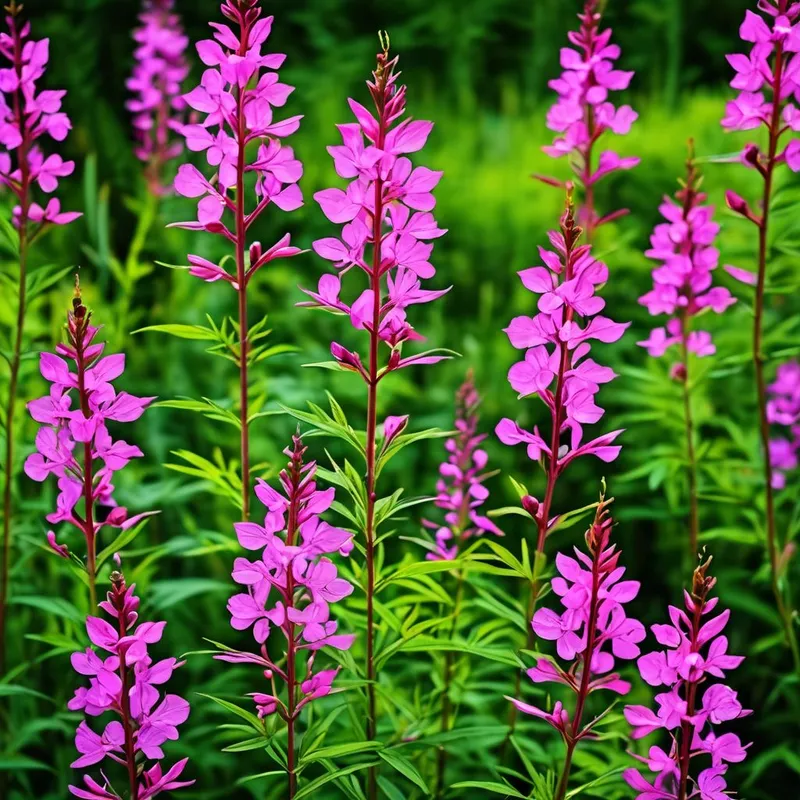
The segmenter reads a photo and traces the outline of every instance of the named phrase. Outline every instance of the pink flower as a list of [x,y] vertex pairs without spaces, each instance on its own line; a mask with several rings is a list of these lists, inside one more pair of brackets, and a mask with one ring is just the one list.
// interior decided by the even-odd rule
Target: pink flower
[[[574,48],[561,48],[562,75],[548,84],[559,97],[547,114],[547,126],[558,134],[552,144],[544,147],[543,151],[554,158],[569,156],[577,181],[586,189],[611,173],[635,167],[641,160],[637,157],[621,157],[615,152],[606,150],[597,158],[593,156],[594,147],[607,131],[620,135],[627,134],[638,115],[629,105],[616,108],[609,98],[609,92],[626,90],[633,76],[633,72],[614,69],[614,63],[620,56],[619,46],[609,44],[612,30],[600,30],[601,15],[594,0],[587,0],[579,16],[580,28],[567,34]],[[589,236],[597,227],[627,212],[623,210],[600,217],[590,203],[580,212]],[[545,176],[535,176],[552,185],[563,186],[562,181]]]

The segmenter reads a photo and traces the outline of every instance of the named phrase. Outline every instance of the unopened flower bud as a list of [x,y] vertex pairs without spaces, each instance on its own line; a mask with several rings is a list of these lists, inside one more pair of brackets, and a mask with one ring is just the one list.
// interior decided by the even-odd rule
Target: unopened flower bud
[[526,512],[534,519],[538,519],[540,508],[540,503],[534,496],[527,495],[522,498],[522,505]]
[[727,190],[725,196],[726,204],[734,212],[746,217],[750,218],[750,209],[745,199],[735,192],[731,190]]
[[687,377],[687,372],[686,365],[681,362],[672,365],[670,372],[670,378],[675,381],[681,383],[685,382]]

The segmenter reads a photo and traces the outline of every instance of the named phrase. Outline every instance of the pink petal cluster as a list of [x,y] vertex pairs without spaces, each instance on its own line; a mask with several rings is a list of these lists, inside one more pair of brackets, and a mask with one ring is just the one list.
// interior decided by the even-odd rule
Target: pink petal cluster
[[[722,126],[729,131],[755,130],[763,126],[776,134],[776,142],[786,134],[800,132],[800,111],[791,98],[800,96],[800,5],[783,0],[760,0],[758,8],[764,16],[748,10],[739,31],[742,41],[749,46],[749,54],[734,53],[726,57],[736,73],[730,85],[739,91],[738,96],[727,104]],[[792,171],[800,171],[800,139],[790,137],[789,143],[776,147],[774,158],[775,163],[786,163]],[[745,165],[763,172],[773,157],[751,142],[743,151],[742,160]],[[742,199],[733,194],[728,203],[735,211],[744,212],[734,206]]]
[[776,381],[768,386],[767,418],[770,423],[784,428],[787,434],[770,439],[769,451],[770,461],[774,469],[773,476],[773,488],[783,489],[786,484],[786,473],[797,468],[800,457],[800,363],[795,359],[778,366]]
[[[253,629],[253,636],[260,648],[259,654],[235,651],[216,656],[220,660],[235,663],[252,663],[261,666],[268,681],[276,675],[287,684],[290,697],[286,704],[273,694],[257,693],[253,695],[260,717],[277,712],[285,719],[293,719],[308,702],[329,693],[337,670],[313,671],[316,652],[326,646],[341,650],[349,649],[355,636],[337,632],[337,622],[330,617],[330,605],[353,593],[353,585],[338,576],[336,565],[326,555],[336,553],[347,556],[353,548],[352,533],[331,526],[320,518],[320,514],[329,509],[334,499],[334,489],[320,490],[315,483],[316,462],[303,463],[305,449],[299,436],[294,436],[293,446],[285,451],[291,462],[280,474],[282,493],[260,480],[256,486],[256,494],[267,510],[263,525],[253,522],[235,523],[239,543],[247,550],[262,552],[257,561],[240,558],[235,559],[232,577],[247,590],[233,596],[228,603],[232,627],[238,630]],[[270,659],[266,642],[272,626],[282,631],[287,643],[287,663],[282,669]],[[310,651],[305,678],[299,682],[302,699],[295,704],[295,654],[303,650]]]
[[[139,447],[112,438],[106,423],[126,423],[138,419],[154,398],[140,398],[115,389],[112,382],[121,376],[125,367],[125,355],[119,354],[102,357],[105,344],[94,342],[99,329],[91,324],[91,314],[82,303],[78,292],[67,320],[67,342],[56,346],[56,353],[40,354],[40,373],[51,385],[49,394],[26,404],[31,415],[41,426],[35,438],[36,451],[25,460],[24,469],[29,478],[42,483],[52,474],[57,479],[59,491],[55,510],[46,517],[50,523],[68,522],[83,533],[87,543],[89,562],[92,569],[97,533],[105,526],[127,529],[149,514],[129,515],[127,509],[118,505],[114,499],[113,475],[124,468],[130,460],[143,455]],[[69,557],[66,546],[56,543],[55,535],[51,530],[47,536],[51,546],[60,556]],[[102,521],[93,510],[96,503],[111,509]],[[82,512],[77,509],[80,499],[84,501]]]
[[585,536],[587,553],[575,547],[575,559],[559,553],[556,557],[557,576],[551,582],[553,593],[559,597],[563,609],[561,613],[544,607],[537,610],[531,623],[535,635],[540,639],[555,642],[558,657],[567,664],[565,668],[547,657],[540,657],[527,674],[534,683],[562,683],[574,692],[578,711],[573,719],[560,702],[549,712],[515,699],[509,698],[520,711],[542,718],[557,729],[570,747],[591,733],[597,718],[582,727],[580,716],[587,697],[595,691],[606,690],[624,695],[630,691],[630,684],[613,671],[616,659],[633,659],[640,655],[639,644],[646,636],[642,623],[626,615],[624,606],[637,597],[641,585],[637,581],[623,580],[625,568],[618,565],[620,553],[610,539],[613,523],[601,499],[595,519]]
[[[614,461],[621,448],[612,444],[623,430],[616,430],[583,444],[583,425],[597,423],[605,411],[594,402],[600,386],[616,378],[614,371],[589,358],[592,340],[608,343],[618,341],[630,323],[617,323],[600,314],[606,303],[594,293],[608,278],[608,266],[593,258],[590,245],[577,245],[582,230],[574,225],[571,205],[561,218],[561,230],[548,233],[553,250],[538,248],[543,266],[532,267],[519,272],[523,285],[538,297],[536,315],[515,317],[505,330],[513,347],[526,350],[524,360],[513,365],[508,373],[509,383],[521,397],[537,395],[550,411],[553,435],[549,443],[541,436],[537,426],[531,433],[512,420],[505,417],[496,427],[496,435],[506,445],[526,444],[529,458],[546,462],[554,480],[575,458],[591,453],[605,462]],[[562,435],[569,433],[569,445],[561,443]],[[536,504],[535,514],[544,509],[531,497]]]
[[132,33],[136,44],[134,69],[126,85],[135,96],[127,101],[126,106],[134,115],[133,124],[137,142],[135,153],[138,158],[148,164],[151,188],[161,192],[161,169],[164,163],[176,157],[182,151],[181,143],[175,140],[171,133],[181,130],[186,103],[181,94],[181,85],[188,75],[189,69],[185,54],[189,41],[183,30],[179,15],[174,12],[174,0],[144,0],[143,10],[139,17],[141,25]]
[[[86,629],[94,647],[72,655],[70,662],[77,673],[88,678],[89,686],[79,688],[68,705],[71,711],[83,711],[90,717],[98,717],[109,711],[115,717],[99,734],[83,720],[78,727],[74,743],[80,755],[70,766],[78,770],[96,765],[108,759],[126,767],[131,785],[131,796],[143,800],[190,785],[195,781],[178,781],[188,759],[180,760],[165,773],[159,763],[165,756],[161,745],[178,739],[178,728],[189,716],[189,703],[176,694],[161,694],[158,687],[169,681],[174,670],[186,663],[173,658],[155,661],[149,656],[148,647],[160,641],[166,622],[138,622],[139,599],[135,594],[135,585],[127,586],[120,572],[111,575],[112,589],[100,606],[113,621],[92,616],[87,617]],[[118,800],[119,796],[102,771],[103,785],[87,774],[83,779],[84,787],[69,786],[71,794],[85,800]],[[147,761],[156,762],[148,767]]]
[[[285,55],[263,53],[262,49],[271,32],[273,16],[262,18],[258,0],[225,0],[221,7],[222,14],[234,23],[235,30],[222,23],[209,23],[214,30],[213,38],[197,43],[198,56],[206,67],[199,86],[183,97],[189,107],[205,117],[202,122],[183,126],[181,130],[189,150],[204,153],[214,175],[209,179],[192,164],[181,165],[174,183],[175,190],[182,196],[199,199],[196,221],[175,223],[179,227],[222,235],[244,250],[248,231],[270,203],[287,212],[302,206],[302,195],[297,183],[302,174],[302,165],[291,148],[281,144],[281,140],[298,130],[301,116],[276,121],[273,111],[285,105],[293,87],[280,82],[277,70],[285,60]],[[266,251],[257,242],[250,245],[250,262],[243,274],[231,275],[224,267],[199,256],[189,256],[192,274],[208,282],[224,280],[232,284],[237,291],[244,288],[254,273],[271,261],[296,255],[301,251],[291,245],[288,233]]]
[[[709,309],[721,314],[736,301],[725,287],[712,286],[712,271],[718,267],[719,252],[714,243],[720,227],[713,219],[714,206],[704,205],[707,195],[699,191],[700,177],[690,158],[687,180],[675,194],[675,200],[665,197],[659,210],[665,221],[656,226],[651,237],[651,246],[645,255],[661,263],[653,271],[653,289],[638,299],[654,317],[665,313],[671,317],[665,326],[653,329],[648,339],[637,343],[646,348],[651,356],[660,357],[673,345],[680,345],[682,359],[690,351],[701,357],[711,355],[716,351],[710,332],[692,329],[691,319]],[[678,373],[683,365],[678,364],[674,370]]]
[[[549,82],[549,86],[558,94],[558,99],[547,114],[547,126],[558,134],[552,144],[542,149],[553,158],[569,157],[578,182],[585,188],[586,200],[581,219],[590,237],[594,229],[627,213],[627,208],[599,217],[593,206],[593,188],[600,180],[613,172],[634,168],[641,160],[637,157],[622,157],[612,150],[602,150],[595,164],[595,146],[608,130],[617,135],[626,135],[639,115],[628,105],[616,107],[609,99],[609,92],[626,90],[635,73],[616,69],[614,64],[621,54],[619,46],[610,43],[611,29],[599,30],[601,15],[597,9],[597,0],[587,0],[582,13],[578,15],[581,24],[579,30],[570,32],[568,38],[574,47],[560,49],[560,60],[563,71],[560,77]],[[536,176],[550,184],[562,187],[562,182],[554,178]]]
[[[368,86],[375,108],[374,113],[352,99],[348,100],[356,122],[338,125],[343,144],[328,148],[338,175],[350,181],[346,189],[330,188],[313,195],[330,221],[343,226],[340,238],[328,237],[312,243],[316,253],[333,264],[336,274],[322,275],[317,291],[305,290],[312,300],[303,304],[348,316],[353,328],[374,332],[391,351],[385,373],[415,364],[432,364],[447,357],[428,353],[402,358],[402,343],[422,339],[407,320],[407,309],[415,304],[428,303],[444,295],[447,290],[422,290],[420,282],[436,275],[431,260],[433,240],[445,234],[431,213],[435,206],[433,191],[443,174],[422,166],[414,167],[408,155],[422,150],[432,129],[432,122],[404,118],[406,87],[397,84],[396,58],[388,60],[388,51],[378,55],[378,68]],[[354,268],[366,274],[369,284],[350,305],[341,298],[342,276]],[[358,354],[334,342],[330,350],[339,364],[371,380]]]
[[481,402],[471,372],[456,394],[456,405],[455,436],[446,440],[447,459],[440,466],[435,505],[444,511],[444,524],[423,520],[423,526],[435,532],[435,549],[426,556],[430,560],[452,560],[457,557],[459,545],[467,539],[487,533],[502,537],[502,531],[486,516],[477,511],[488,499],[489,493],[484,484],[490,473],[485,471],[488,460],[486,452],[480,447],[487,435],[477,433],[479,420],[477,409]]
[[[42,228],[50,224],[64,225],[80,217],[81,213],[61,211],[60,201],[54,197],[43,205],[33,201],[31,190],[35,184],[44,195],[57,191],[59,179],[71,175],[74,170],[74,161],[65,161],[56,153],[45,155],[36,142],[45,135],[58,142],[63,142],[71,129],[71,121],[61,109],[66,90],[39,90],[37,84],[45,73],[49,58],[49,39],[36,40],[30,39],[30,23],[21,24],[16,14],[20,6],[6,16],[8,31],[0,33],[0,57],[9,64],[0,68],[0,184],[8,187],[17,196],[18,204],[13,210],[13,222],[19,228],[27,228],[29,221]],[[27,238],[32,238],[36,231],[28,231]]]
[[[668,731],[669,749],[652,746],[646,758],[640,758],[656,776],[652,784],[636,769],[625,770],[624,777],[628,784],[638,792],[637,800],[674,800],[679,797],[721,800],[728,797],[724,778],[728,764],[744,760],[747,748],[734,733],[718,734],[716,726],[753,713],[742,707],[735,691],[725,684],[711,681],[724,679],[727,671],[737,668],[744,658],[728,654],[728,639],[722,633],[730,617],[728,610],[704,621],[717,605],[718,599],[708,597],[716,581],[706,573],[711,559],[695,570],[691,593],[685,592],[685,610],[669,606],[670,624],[653,625],[652,630],[658,642],[667,649],[646,654],[638,660],[640,674],[649,685],[666,689],[656,696],[657,712],[645,706],[626,706],[624,713],[636,740],[661,729]],[[711,763],[696,776],[695,758],[701,758]]]

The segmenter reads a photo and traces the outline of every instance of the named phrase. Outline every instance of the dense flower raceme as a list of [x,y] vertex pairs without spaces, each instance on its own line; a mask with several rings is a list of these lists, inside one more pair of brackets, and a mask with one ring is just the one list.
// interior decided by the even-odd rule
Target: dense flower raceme
[[[590,735],[600,716],[583,725],[582,718],[588,696],[596,691],[605,690],[624,695],[630,690],[630,684],[613,671],[616,659],[634,659],[641,653],[638,644],[646,637],[644,626],[638,621],[627,616],[624,606],[637,596],[641,585],[636,581],[622,580],[626,569],[618,565],[620,554],[611,538],[613,524],[606,507],[605,499],[601,498],[594,520],[585,537],[587,553],[575,547],[575,559],[559,553],[556,557],[557,576],[551,582],[553,593],[559,597],[564,610],[560,613],[548,608],[537,609],[531,624],[537,638],[555,642],[558,658],[567,664],[565,668],[546,657],[541,656],[527,674],[534,683],[562,683],[576,695],[573,715],[558,701],[549,712],[513,698],[508,698],[522,712],[544,719],[562,735],[568,752],[567,764],[571,763],[571,754],[578,741]],[[562,773],[559,798],[564,797],[569,776]]]
[[10,64],[0,69],[0,181],[16,195],[19,204],[13,210],[14,225],[25,230],[29,240],[36,231],[27,231],[28,225],[33,222],[37,229],[51,224],[64,225],[82,216],[75,212],[62,212],[60,202],[55,196],[46,201],[34,202],[32,191],[34,183],[43,194],[50,195],[57,190],[59,179],[71,175],[74,170],[74,161],[65,161],[56,153],[45,155],[37,142],[45,136],[62,143],[71,128],[70,119],[61,109],[66,90],[39,90],[37,84],[45,73],[49,57],[49,39],[36,40],[30,39],[30,23],[22,23],[16,15],[21,7],[12,3],[13,12],[6,15],[8,31],[0,34],[0,56]]
[[[771,176],[775,167],[784,163],[793,171],[800,171],[800,139],[792,135],[800,131],[800,111],[792,98],[800,94],[800,54],[800,5],[783,0],[760,0],[758,7],[765,17],[748,10],[739,31],[741,39],[751,47],[748,54],[735,53],[726,57],[736,73],[730,85],[739,91],[737,98],[727,104],[722,126],[729,131],[741,131],[767,128],[768,144],[766,150],[755,143],[748,143],[741,155],[741,161],[747,167],[756,169],[763,177]],[[763,216],[754,212],[744,198],[729,190],[725,200],[732,210],[758,225],[763,224]],[[748,284],[755,284],[758,278],[755,274],[737,267],[725,266],[726,270],[736,279]],[[790,140],[784,144],[787,133]]]
[[[256,494],[267,510],[263,525],[252,522],[242,522],[235,525],[238,540],[244,549],[262,553],[257,561],[236,558],[232,575],[236,582],[246,587],[246,592],[234,595],[228,603],[232,626],[238,630],[252,629],[259,653],[229,651],[215,658],[234,663],[251,663],[260,667],[269,682],[277,676],[287,684],[288,696],[286,703],[272,693],[255,692],[252,696],[261,717],[277,712],[286,721],[293,721],[306,704],[329,693],[338,669],[313,670],[317,651],[325,646],[347,651],[355,636],[337,632],[337,623],[330,617],[330,605],[351,594],[353,585],[338,576],[336,566],[326,555],[336,553],[347,556],[353,548],[351,533],[332,527],[318,516],[330,507],[334,499],[334,489],[319,490],[315,482],[316,462],[303,462],[305,450],[299,436],[294,436],[292,447],[284,451],[291,461],[280,475],[282,493],[260,480],[256,487]],[[283,632],[289,657],[281,668],[270,658],[266,643],[272,625]],[[295,681],[295,658],[303,650],[309,654],[303,679]]]
[[[609,92],[625,90],[635,73],[616,69],[614,63],[620,56],[620,47],[610,43],[611,29],[599,31],[601,16],[597,9],[597,0],[587,0],[580,18],[580,29],[568,34],[572,48],[561,48],[561,64],[563,71],[560,77],[549,82],[549,86],[558,93],[558,99],[547,114],[547,126],[559,134],[552,144],[543,148],[546,153],[555,158],[569,156],[577,179],[584,189],[585,201],[580,217],[590,239],[595,228],[627,213],[627,209],[617,210],[600,217],[594,207],[594,186],[602,179],[613,172],[635,167],[641,160],[637,157],[621,157],[612,150],[602,150],[595,164],[595,146],[608,130],[619,135],[627,134],[638,115],[629,105],[615,106],[609,99]],[[561,182],[553,178],[536,176],[548,183],[561,186]]]
[[[402,358],[402,343],[422,339],[407,320],[406,309],[415,304],[431,302],[447,292],[421,289],[421,281],[432,278],[436,272],[430,261],[434,240],[444,234],[431,213],[436,204],[432,192],[443,174],[421,166],[414,168],[407,155],[422,150],[433,127],[432,122],[404,119],[406,88],[397,85],[396,58],[389,60],[388,49],[378,55],[378,66],[368,87],[375,106],[376,116],[352,98],[348,102],[357,122],[338,125],[344,144],[328,148],[338,175],[351,181],[345,190],[332,188],[314,194],[328,220],[343,225],[341,238],[324,238],[312,244],[316,253],[333,264],[337,274],[326,274],[320,279],[317,292],[305,291],[313,300],[304,304],[347,316],[355,329],[374,331],[390,349],[389,361],[380,375],[412,364],[431,364],[447,356],[428,353]],[[349,305],[341,299],[342,276],[355,267],[366,274],[370,285]],[[368,381],[372,379],[358,354],[333,342],[332,355],[344,367],[357,372]]]
[[[111,623],[99,617],[89,616],[86,625],[89,638],[96,648],[73,654],[71,661],[76,672],[89,679],[89,686],[79,688],[68,705],[71,711],[83,710],[89,717],[99,717],[108,712],[117,718],[107,723],[101,735],[83,720],[77,729],[75,744],[80,756],[70,765],[78,770],[93,766],[109,759],[126,767],[131,800],[148,800],[160,794],[191,785],[195,781],[178,781],[189,759],[180,760],[164,773],[160,762],[165,757],[162,746],[165,742],[178,739],[177,727],[189,717],[188,701],[174,694],[160,695],[158,687],[169,681],[174,670],[184,664],[173,657],[153,662],[147,646],[160,642],[166,622],[138,622],[139,599],[135,594],[135,585],[127,586],[121,572],[111,574],[112,589],[99,607],[113,619]],[[102,771],[102,784],[86,774],[83,787],[70,786],[69,790],[74,796],[88,800],[118,800],[119,796]]]
[[768,386],[767,418],[770,423],[782,427],[786,433],[770,440],[769,456],[773,467],[773,488],[783,489],[786,484],[786,473],[797,469],[800,455],[800,362],[793,360],[778,366],[776,381]]
[[[125,355],[119,354],[102,357],[105,344],[94,342],[100,329],[92,324],[92,316],[82,301],[77,288],[73,308],[68,314],[65,343],[56,346],[58,355],[43,352],[40,357],[40,374],[52,384],[49,394],[27,404],[31,416],[42,425],[36,437],[36,451],[27,458],[24,467],[26,474],[35,481],[45,481],[51,474],[57,478],[59,491],[55,510],[46,517],[50,523],[68,522],[82,532],[86,540],[89,576],[93,583],[95,572],[96,537],[105,526],[127,529],[148,514],[129,516],[127,509],[118,505],[113,497],[113,475],[125,467],[130,459],[143,456],[141,449],[122,440],[113,440],[106,423],[122,423],[137,420],[154,398],[141,398],[116,390],[111,383],[122,375],[125,365]],[[66,545],[57,543],[54,531],[46,534],[50,545],[61,557],[70,557]],[[104,520],[99,519],[96,509],[97,504],[110,508]]]
[[176,157],[182,151],[181,143],[172,136],[173,132],[181,130],[186,103],[181,94],[181,85],[190,71],[184,54],[188,45],[188,37],[184,34],[179,16],[175,13],[173,0],[146,0],[139,18],[141,25],[132,33],[137,46],[134,53],[135,65],[126,87],[135,94],[125,105],[134,114],[133,125],[137,141],[136,156],[148,164],[148,178],[152,190],[161,192],[161,168],[165,162]]
[[487,436],[478,432],[479,417],[477,411],[480,400],[471,372],[456,394],[456,406],[455,435],[447,440],[445,446],[448,457],[439,467],[440,478],[437,483],[436,506],[444,511],[444,524],[423,519],[423,526],[435,532],[435,549],[426,556],[430,560],[453,560],[457,555],[460,544],[469,538],[487,533],[499,536],[503,533],[490,519],[477,511],[488,500],[489,493],[484,484],[491,473],[485,471],[488,459],[486,452],[480,446]]
[[[640,759],[656,777],[652,785],[636,768],[624,772],[625,781],[638,792],[637,800],[669,800],[695,798],[702,800],[727,800],[725,776],[728,764],[744,760],[747,748],[734,733],[719,733],[717,726],[750,714],[740,703],[736,692],[724,683],[713,683],[712,679],[724,679],[727,671],[737,668],[744,658],[728,654],[728,639],[722,634],[731,613],[726,611],[704,621],[717,605],[717,598],[708,598],[716,582],[708,573],[709,559],[695,570],[691,593],[685,592],[685,611],[673,606],[669,608],[670,624],[653,625],[652,630],[658,642],[668,649],[646,654],[637,661],[641,676],[651,686],[664,687],[665,691],[655,696],[658,712],[643,706],[625,707],[625,717],[633,727],[633,737],[638,739],[660,730],[667,730],[670,744],[667,750],[652,745],[647,757]],[[695,775],[694,759],[703,759],[709,765]]]
[[[630,323],[617,323],[600,314],[606,304],[594,291],[608,279],[608,267],[592,257],[590,245],[578,245],[582,230],[575,225],[573,205],[569,202],[561,221],[561,229],[548,234],[554,250],[538,249],[544,265],[525,269],[519,273],[524,286],[538,296],[538,312],[534,317],[522,316],[513,319],[506,331],[513,346],[526,351],[524,360],[512,366],[509,372],[509,383],[522,396],[538,395],[551,413],[551,440],[546,441],[535,426],[532,432],[523,429],[508,417],[497,424],[496,433],[505,445],[526,444],[529,458],[543,463],[548,480],[544,503],[533,497],[524,498],[525,508],[535,517],[540,533],[538,550],[542,549],[544,537],[558,518],[548,518],[555,480],[573,460],[590,453],[607,462],[614,461],[621,448],[613,443],[623,430],[616,430],[588,442],[583,443],[583,425],[597,423],[605,411],[594,402],[600,385],[616,377],[612,370],[587,357],[591,351],[590,339],[608,343],[619,340]],[[562,435],[569,433],[569,444],[562,443]]]
[[[645,255],[661,263],[653,271],[653,289],[638,300],[654,316],[666,314],[671,317],[666,326],[655,328],[646,341],[639,342],[653,357],[660,357],[675,344],[680,345],[681,360],[691,351],[700,357],[712,355],[716,349],[709,332],[691,329],[691,319],[709,309],[722,314],[735,300],[726,288],[712,285],[712,272],[718,266],[719,252],[714,243],[720,227],[713,219],[713,206],[705,205],[706,195],[699,191],[701,178],[690,157],[686,181],[676,193],[675,200],[665,197],[659,209],[665,221],[656,226],[651,237],[651,247]],[[685,364],[677,364],[675,370],[679,375]]]
[[[197,221],[174,224],[180,227],[223,235],[236,245],[243,257],[237,256],[237,274],[231,275],[224,267],[190,254],[191,274],[209,282],[226,280],[237,290],[243,290],[256,271],[275,259],[296,255],[300,250],[291,246],[288,234],[266,250],[257,241],[249,247],[249,264],[244,263],[247,231],[270,203],[284,211],[293,211],[302,205],[302,195],[297,183],[302,174],[302,166],[291,149],[279,141],[298,129],[301,116],[275,120],[273,109],[284,106],[293,88],[280,82],[277,71],[286,57],[281,54],[263,54],[262,48],[270,34],[273,17],[260,18],[259,0],[224,0],[221,12],[234,23],[235,30],[221,23],[211,23],[215,38],[197,43],[197,52],[206,69],[198,86],[183,97],[189,107],[205,116],[201,123],[185,125],[182,129],[189,150],[203,153],[216,174],[209,180],[192,164],[181,165],[174,183],[176,191],[185,197],[199,198]],[[254,181],[247,190],[244,181],[250,175]],[[247,145],[257,144],[252,158]],[[253,206],[248,210],[245,203],[252,196]]]

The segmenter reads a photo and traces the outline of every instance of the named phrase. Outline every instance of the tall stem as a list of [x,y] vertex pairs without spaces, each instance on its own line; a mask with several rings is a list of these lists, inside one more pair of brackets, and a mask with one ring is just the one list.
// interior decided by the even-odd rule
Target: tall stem
[[[691,744],[694,731],[694,727],[692,722],[685,720],[681,724],[681,739],[679,753],[679,766],[680,770],[678,800],[687,800],[688,779],[691,756]],[[699,651],[698,637],[705,598],[700,599],[695,598],[695,610],[692,617],[692,631],[691,652],[695,653]],[[685,700],[687,704],[686,718],[694,717],[696,701],[697,682],[690,682],[687,687]]]
[[[30,199],[30,170],[28,162],[29,142],[27,132],[23,123],[24,100],[21,96],[21,89],[14,91],[13,109],[24,138],[18,148],[18,163],[21,175],[18,194],[20,207],[19,224],[19,279],[17,301],[18,306],[12,354],[10,364],[9,391],[5,409],[6,442],[3,499],[3,536],[2,565],[0,569],[0,673],[4,672],[6,657],[6,626],[10,571],[10,553],[12,541],[12,522],[13,506],[12,502],[14,469],[14,429],[26,306],[26,289],[28,246],[28,230]],[[22,76],[22,45],[14,16],[12,16],[15,70],[20,84]],[[16,12],[16,7],[12,2],[12,15]]]
[[[535,612],[540,583],[537,570],[544,552],[554,492],[559,473],[558,464],[558,454],[562,427],[564,420],[564,391],[565,377],[569,364],[569,350],[566,343],[559,343],[560,357],[555,389],[553,397],[550,455],[547,465],[547,481],[545,495],[537,519],[537,545],[534,562],[534,579],[531,583],[526,619],[527,636],[525,649],[532,650],[534,643],[534,634],[530,622]],[[577,238],[573,232],[580,229],[572,228],[565,238],[566,245],[564,281],[571,280],[573,272],[572,250]],[[517,716],[517,707],[512,703],[509,710],[509,733],[507,739],[514,733]],[[517,670],[514,694],[515,698],[520,694],[522,671]],[[571,321],[575,315],[571,307],[565,306],[565,321]]]
[[[441,718],[441,732],[445,733],[450,729],[452,706],[450,699],[450,692],[456,661],[454,651],[446,650],[443,672],[443,688]],[[465,576],[466,570],[461,569],[457,574],[455,600],[453,611],[453,616],[449,634],[451,640],[455,633],[463,599]],[[441,797],[444,791],[445,778],[447,759],[447,753],[444,746],[440,746],[437,756],[437,775],[436,796]]]
[[[125,758],[127,767],[130,795],[131,800],[138,796],[137,777],[137,770],[135,758],[135,748],[133,736],[133,727],[130,710],[129,685],[128,680],[129,676],[126,664],[126,654],[123,653],[120,657],[119,675],[122,684],[120,710],[125,739],[124,744]],[[125,590],[123,583],[121,593],[118,586],[114,585],[114,591],[119,602],[118,606],[119,634],[121,640],[126,634],[127,630],[126,619],[124,610]]]
[[[238,291],[239,351],[240,425],[241,430],[240,452],[242,475],[242,517],[245,521],[249,519],[250,507],[250,470],[248,400],[248,380],[249,334],[247,314],[246,279],[246,223],[244,175],[245,171],[246,131],[244,109],[245,94],[242,88],[237,88],[237,137],[238,143],[236,189],[236,266]],[[239,56],[244,56],[247,51],[249,32],[243,21],[241,30]]]
[[[89,583],[90,601],[90,608],[92,613],[97,605],[96,586],[96,540],[94,522],[94,485],[92,447],[91,441],[84,442],[83,485],[84,513],[83,527],[87,548],[87,570]],[[89,405],[89,398],[85,386],[86,362],[84,350],[84,335],[83,330],[88,323],[87,317],[76,321],[76,344],[78,391],[80,407],[85,418],[89,419],[92,415]]]
[[[293,608],[294,592],[294,584],[293,571],[288,568],[287,573],[286,605],[287,611],[287,708],[288,715],[287,724],[287,752],[288,800],[293,800],[297,788],[295,731],[297,691],[296,664],[297,655],[295,625],[290,619],[288,609]],[[293,547],[297,528],[297,502],[291,502],[289,509],[289,517],[287,529],[287,547]],[[292,476],[295,492],[302,478],[300,472],[293,469]]]
[[600,601],[599,593],[601,576],[600,571],[600,563],[603,552],[603,546],[597,546],[594,555],[592,573],[592,591],[589,618],[587,624],[587,643],[583,655],[581,682],[579,687],[570,731],[568,735],[565,759],[554,800],[564,800],[568,787],[573,755],[581,730],[582,719],[589,692],[589,687],[591,676],[591,665],[597,637],[597,624]]
[[[763,332],[764,297],[769,244],[768,240],[771,198],[778,145],[781,132],[781,86],[785,55],[782,42],[778,41],[775,46],[775,56],[773,80],[772,114],[770,119],[768,151],[763,173],[764,179],[762,202],[762,214],[759,222],[758,267],[754,314],[753,339],[753,357],[759,413],[759,430],[761,443],[765,489],[767,551],[770,568],[771,587],[792,655],[795,670],[800,674],[800,650],[793,624],[793,610],[786,601],[779,585],[778,570],[779,555],[777,539],[773,485],[773,470],[769,452],[770,430],[767,413],[766,382],[764,373]],[[781,0],[781,9],[785,10],[786,2]]]
[[[365,538],[367,581],[366,593],[367,615],[367,657],[366,670],[368,707],[366,734],[368,740],[375,739],[377,731],[376,696],[375,687],[376,675],[374,653],[375,540],[376,464],[377,406],[378,398],[381,295],[381,251],[384,213],[383,180],[378,172],[374,182],[374,204],[372,238],[373,250],[370,284],[373,300],[370,334],[368,380],[366,443],[366,515]],[[379,128],[375,145],[380,151],[384,146],[386,123],[384,112],[385,86],[379,86],[375,95]],[[369,800],[377,799],[377,776],[375,767],[368,769],[367,792]]]
[[689,363],[689,355],[687,343],[688,334],[686,317],[685,315],[681,317],[681,342],[682,362],[684,366],[684,373],[682,377],[682,390],[686,436],[688,469],[690,511],[689,524],[690,530],[689,551],[690,563],[693,563],[698,551],[699,523],[697,464],[694,441],[695,435],[691,403]]

